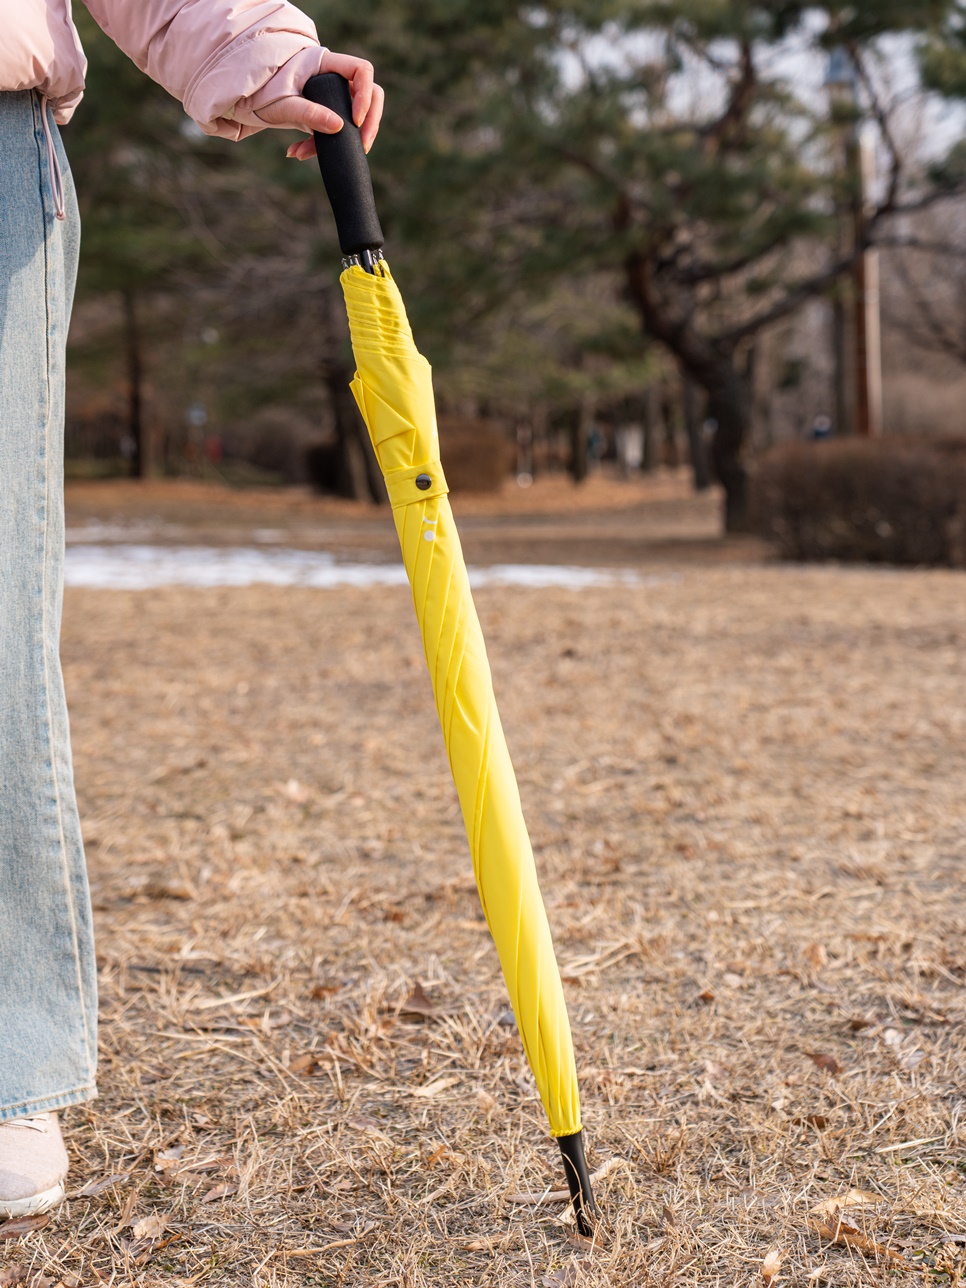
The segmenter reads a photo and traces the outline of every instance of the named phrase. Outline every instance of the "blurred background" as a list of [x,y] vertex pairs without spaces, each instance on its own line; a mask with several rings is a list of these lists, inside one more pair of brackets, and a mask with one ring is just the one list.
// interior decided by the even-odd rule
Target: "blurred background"
[[[552,476],[580,485],[594,473],[627,483],[673,474],[684,490],[711,491],[720,531],[761,533],[790,558],[837,557],[954,565],[966,562],[966,241],[966,31],[960,2],[877,0],[859,6],[608,0],[539,5],[461,0],[306,0],[324,44],[371,58],[388,95],[385,121],[370,160],[391,266],[403,289],[419,344],[434,366],[445,462],[453,490],[523,490]],[[298,487],[379,504],[385,498],[348,385],[353,371],[339,281],[340,257],[317,167],[284,159],[285,136],[269,130],[239,145],[204,136],[175,102],[126,60],[81,10],[79,20],[90,63],[88,95],[65,135],[83,212],[83,254],[70,351],[67,465],[70,479],[183,478],[241,487]]]

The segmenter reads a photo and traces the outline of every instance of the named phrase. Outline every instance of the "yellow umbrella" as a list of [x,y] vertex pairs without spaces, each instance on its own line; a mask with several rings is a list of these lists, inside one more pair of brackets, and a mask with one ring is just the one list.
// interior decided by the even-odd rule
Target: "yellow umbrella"
[[339,112],[347,122],[338,136],[316,136],[322,171],[336,216],[347,265],[341,277],[357,370],[351,387],[368,430],[385,481],[413,597],[453,777],[458,792],[483,910],[497,949],[520,1035],[554,1136],[559,1139],[578,1223],[584,1234],[592,1232],[593,1198],[584,1156],[576,1068],[567,1009],[516,780],[497,709],[482,631],[475,609],[441,463],[430,366],[416,348],[400,293],[381,254],[382,238],[358,133],[352,125],[348,85],[340,76],[327,74],[311,78],[303,92]]

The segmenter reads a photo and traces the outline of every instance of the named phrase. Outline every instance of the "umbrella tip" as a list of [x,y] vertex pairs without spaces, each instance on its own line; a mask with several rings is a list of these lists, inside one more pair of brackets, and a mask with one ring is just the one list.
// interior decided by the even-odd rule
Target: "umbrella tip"
[[596,1226],[597,1208],[593,1197],[591,1181],[585,1155],[582,1130],[573,1134],[557,1138],[560,1149],[579,1233],[586,1238],[593,1238]]

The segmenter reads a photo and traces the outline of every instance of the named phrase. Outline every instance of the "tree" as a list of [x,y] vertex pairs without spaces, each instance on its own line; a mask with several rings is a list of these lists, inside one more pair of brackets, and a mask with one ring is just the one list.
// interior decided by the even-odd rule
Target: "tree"
[[144,392],[148,342],[152,329],[149,313],[152,297],[173,287],[176,276],[189,270],[198,275],[211,267],[210,254],[182,218],[179,198],[184,164],[196,145],[179,105],[142,74],[103,34],[83,11],[77,18],[89,55],[88,94],[66,137],[83,223],[83,252],[80,263],[78,289],[80,295],[111,295],[119,302],[116,344],[122,354],[126,385],[126,426],[132,445],[132,473],[142,478],[152,466]]
[[[337,31],[368,45],[390,84],[389,121],[399,112],[392,157],[382,148],[375,164],[397,224],[410,244],[435,247],[427,278],[450,281],[450,296],[471,313],[490,307],[493,298],[543,290],[563,274],[607,280],[631,303],[644,336],[669,349],[687,378],[705,392],[708,418],[716,424],[710,459],[726,494],[726,528],[739,530],[745,523],[745,470],[741,459],[751,416],[756,341],[767,329],[793,315],[808,300],[828,293],[894,217],[960,191],[966,169],[962,148],[927,168],[903,152],[894,123],[900,104],[886,93],[880,72],[884,40],[899,37],[909,61],[919,59],[922,89],[955,97],[966,90],[966,30],[962,0],[863,0],[862,5],[809,4],[786,0],[551,0],[539,5],[400,0],[390,8],[360,0],[350,13],[326,7]],[[888,171],[853,246],[836,254],[834,232],[841,215],[855,206],[851,179],[836,174],[831,136],[860,111],[869,118]],[[856,70],[862,104],[830,106],[821,84],[829,50],[845,48]]]

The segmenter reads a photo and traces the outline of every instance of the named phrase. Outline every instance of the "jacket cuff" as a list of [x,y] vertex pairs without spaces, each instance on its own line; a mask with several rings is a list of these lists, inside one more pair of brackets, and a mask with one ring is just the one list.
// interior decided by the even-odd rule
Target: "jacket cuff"
[[297,31],[259,31],[233,47],[232,51],[204,73],[185,95],[184,108],[206,134],[237,141],[270,126],[256,115],[257,111],[284,97],[300,94],[304,83],[320,70],[326,49]]

